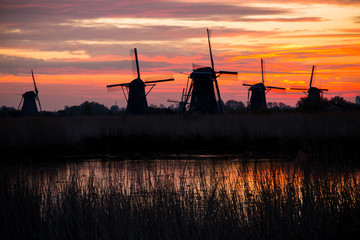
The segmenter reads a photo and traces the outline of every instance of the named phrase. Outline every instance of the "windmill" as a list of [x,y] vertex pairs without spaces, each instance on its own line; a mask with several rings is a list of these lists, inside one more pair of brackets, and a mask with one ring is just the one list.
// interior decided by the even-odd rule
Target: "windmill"
[[[178,104],[178,109],[180,112],[184,112],[186,110],[185,99],[185,93],[186,91],[184,87],[182,92],[181,99],[182,100],[178,101],[175,100],[169,99],[166,101],[174,103]],[[187,85],[186,90],[188,86],[188,82],[187,80]],[[188,79],[189,81],[189,78]]]
[[[190,112],[214,113],[218,112],[222,114],[224,113],[224,107],[221,99],[220,92],[217,79],[220,75],[225,74],[236,75],[237,77],[237,72],[221,71],[215,71],[210,40],[210,33],[208,28],[207,33],[209,49],[211,63],[211,67],[196,67],[193,64],[193,71],[188,77],[187,87],[183,89],[183,93],[179,104],[180,110],[184,111],[188,108]],[[190,86],[189,83],[190,78],[191,80]],[[188,103],[190,98],[191,98],[190,103]],[[218,101],[217,105],[216,96]]]
[[[148,106],[146,97],[157,83],[160,82],[173,81],[174,79],[172,78],[160,80],[148,81],[142,81],[140,75],[140,71],[137,53],[137,49],[134,47],[135,62],[136,64],[137,78],[131,81],[132,82],[111,85],[107,85],[107,88],[121,87],[127,102],[127,109],[126,109],[129,114],[143,114]],[[145,93],[145,86],[151,86],[148,92]],[[124,87],[126,89],[127,95],[125,92]]]
[[323,91],[328,91],[328,89],[324,89],[315,87],[312,87],[313,78],[315,66],[313,64],[312,71],[309,86],[309,88],[290,88],[290,90],[299,90],[306,91],[307,89],[307,92],[304,92],[308,97],[309,100],[313,102],[320,102],[322,97],[323,97]]
[[39,107],[41,113],[42,110],[38,94],[39,92],[37,88],[34,75],[33,70],[31,70],[33,82],[34,84],[34,91],[28,91],[23,94],[22,93],[22,97],[18,107],[18,111],[19,110],[21,106],[21,112],[22,111],[24,115],[31,116],[38,115],[39,113],[36,103],[37,100]]
[[[264,81],[263,60],[262,58],[261,60],[261,67],[262,81],[261,83],[251,84],[243,84],[243,86],[249,86],[248,93],[248,107],[250,111],[258,110],[267,108],[266,99],[266,94],[272,89],[286,90],[284,89],[286,88],[270,86],[265,86]],[[250,95],[250,91],[251,93],[251,98]],[[250,96],[250,100],[249,102],[249,98]]]

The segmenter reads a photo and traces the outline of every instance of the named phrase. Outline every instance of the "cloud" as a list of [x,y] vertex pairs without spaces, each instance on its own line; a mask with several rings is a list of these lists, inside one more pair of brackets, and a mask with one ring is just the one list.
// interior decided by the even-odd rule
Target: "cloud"
[[58,21],[62,18],[69,19],[80,19],[106,17],[117,17],[156,18],[204,19],[218,20],[223,19],[236,19],[240,17],[258,15],[274,15],[283,14],[289,12],[290,10],[283,8],[256,7],[241,5],[202,2],[157,1],[144,0],[136,1],[119,1],[115,0],[95,1],[62,1],[58,2],[48,1],[35,1],[37,0],[27,1],[16,0],[14,1],[3,1],[0,5],[0,14],[9,21],[20,21],[25,22],[30,19],[34,22],[40,22],[48,16],[52,16],[54,20]]
[[[57,60],[48,61],[30,58],[16,57],[12,57],[0,55],[0,72],[5,75],[9,74],[13,75],[17,75],[21,72],[26,72],[30,69],[37,69],[38,74],[50,74],[54,75],[69,74],[82,74],[86,73],[99,74],[118,74],[121,72],[131,75],[133,63],[129,55],[129,60],[110,60],[93,61],[79,60],[77,61]],[[158,71],[160,70],[170,72],[175,69],[176,69],[171,62],[161,61],[161,59],[154,61],[150,58],[140,59],[140,64],[141,70],[145,72]]]
[[[150,56],[163,55],[174,57],[179,55],[186,56],[191,56],[199,52],[199,49],[206,49],[207,45],[206,34],[206,28],[195,27],[191,28],[176,26],[145,26],[133,29],[129,28],[96,28],[72,26],[62,26],[54,25],[50,30],[48,25],[45,24],[38,28],[25,28],[19,32],[12,32],[10,33],[0,32],[0,45],[4,48],[20,48],[24,49],[48,52],[83,52],[91,57],[113,54],[121,55],[128,54],[129,49],[136,47],[140,49],[140,52]],[[278,35],[280,31],[261,31],[241,29],[223,28],[213,28],[213,37],[227,38],[241,36],[247,36],[257,38],[267,36]],[[54,54],[54,58],[59,57]]]
[[356,23],[360,23],[360,16],[355,16],[357,17],[353,17],[353,21]]
[[[287,3],[296,4],[308,4],[311,2],[307,0],[286,0],[286,3],[285,2],[284,0],[247,0],[247,3],[257,3],[277,4],[289,4]],[[324,4],[343,5],[355,5],[360,3],[360,0],[312,0],[311,3],[312,4]],[[232,3],[230,2],[236,3],[239,1],[237,0],[227,0],[226,2]],[[209,0],[207,1],[214,2],[218,2],[218,0]],[[184,1],[188,1],[190,2],[195,0],[182,0]]]

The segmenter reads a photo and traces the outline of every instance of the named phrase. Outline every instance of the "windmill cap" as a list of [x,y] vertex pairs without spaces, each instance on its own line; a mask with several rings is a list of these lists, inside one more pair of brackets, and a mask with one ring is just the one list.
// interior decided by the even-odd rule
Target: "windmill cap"
[[190,74],[190,78],[209,78],[210,75],[214,73],[213,72],[212,68],[208,67],[202,67],[204,68],[199,68],[195,70]]
[[25,92],[22,96],[25,98],[35,98],[36,97],[36,93],[33,91],[29,91]]

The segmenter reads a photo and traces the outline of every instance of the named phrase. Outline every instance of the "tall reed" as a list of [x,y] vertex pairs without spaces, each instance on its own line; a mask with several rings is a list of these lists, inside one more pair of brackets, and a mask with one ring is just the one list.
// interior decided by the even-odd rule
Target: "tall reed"
[[[45,189],[41,177],[32,182],[21,170],[16,178],[12,169],[3,170],[0,195],[1,225],[0,238],[5,239],[343,239],[360,233],[360,182],[359,172],[352,169],[339,170],[335,168],[317,169],[305,169],[292,166],[284,166],[268,163],[266,170],[260,165],[251,166],[246,164],[237,165],[230,170],[209,166],[201,166],[198,171],[185,172],[176,178],[171,171],[155,172],[159,169],[149,166],[148,172],[134,172],[126,182],[120,179],[109,179],[105,185],[91,172],[85,182],[79,174],[74,173],[68,181],[57,183],[56,187],[48,185]],[[186,174],[196,174],[196,180],[188,182]]]

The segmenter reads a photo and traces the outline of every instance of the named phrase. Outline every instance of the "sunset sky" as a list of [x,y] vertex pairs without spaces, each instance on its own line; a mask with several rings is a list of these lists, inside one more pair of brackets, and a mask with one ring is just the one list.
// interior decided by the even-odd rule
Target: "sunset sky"
[[[78,105],[85,101],[96,101],[109,107],[117,102],[120,107],[126,107],[126,102],[122,92],[108,92],[105,85],[128,82],[134,78],[132,68],[130,50],[134,48],[138,50],[142,80],[154,79],[154,75],[170,76],[172,73],[176,81],[159,83],[148,96],[148,103],[169,106],[167,99],[180,100],[182,89],[186,84],[187,76],[180,72],[191,73],[193,64],[209,66],[210,62],[206,33],[208,27],[212,32],[211,40],[214,57],[215,70],[238,71],[238,80],[220,79],[219,84],[222,97],[225,102],[230,99],[247,102],[247,87],[242,86],[243,83],[255,83],[261,81],[260,59],[264,58],[265,68],[265,84],[286,88],[308,86],[312,65],[317,66],[313,86],[330,89],[323,97],[343,96],[348,101],[355,102],[355,96],[360,95],[360,0],[289,0],[285,1],[277,0],[209,0],[205,1],[197,0],[85,0],[0,0],[0,107],[4,105],[17,108],[21,98],[20,94],[33,89],[31,74],[31,68],[34,71],[43,110],[51,111],[64,109],[65,105]],[[287,89],[286,93],[271,91],[267,94],[267,102],[282,102],[294,106],[299,98],[305,96],[303,92],[293,92]]]

